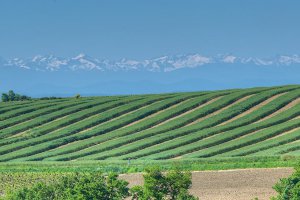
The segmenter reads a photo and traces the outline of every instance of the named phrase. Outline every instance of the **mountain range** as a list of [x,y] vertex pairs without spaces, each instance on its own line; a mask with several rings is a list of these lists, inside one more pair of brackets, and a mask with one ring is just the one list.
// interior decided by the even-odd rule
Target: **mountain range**
[[82,53],[74,57],[70,58],[57,57],[52,55],[44,56],[38,55],[31,58],[23,58],[1,59],[0,62],[0,67],[15,67],[29,70],[44,71],[68,71],[85,70],[108,71],[139,71],[162,72],[169,72],[180,69],[187,68],[194,68],[206,65],[219,64],[219,65],[226,64],[254,65],[257,66],[287,66],[295,64],[300,64],[300,55],[282,55],[271,58],[265,59],[253,57],[240,57],[229,54],[213,56],[206,56],[199,54],[192,54],[168,56],[164,56],[156,58],[141,60],[126,59],[124,58],[116,61],[105,59],[97,59]]
[[293,84],[300,84],[300,55],[281,55],[266,59],[251,57],[240,57],[230,54],[211,56],[206,56],[199,54],[194,54],[163,56],[156,58],[142,60],[122,59],[116,61],[105,59],[98,59],[84,54],[80,54],[70,58],[57,57],[52,55],[46,56],[35,56],[31,58],[24,58],[0,59],[0,92],[6,92],[11,89],[17,92],[35,97],[44,96],[72,96],[76,94],[87,95],[143,94],[148,93],[158,93],[188,91],[215,90],[233,88],[244,88],[262,86],[269,86]]

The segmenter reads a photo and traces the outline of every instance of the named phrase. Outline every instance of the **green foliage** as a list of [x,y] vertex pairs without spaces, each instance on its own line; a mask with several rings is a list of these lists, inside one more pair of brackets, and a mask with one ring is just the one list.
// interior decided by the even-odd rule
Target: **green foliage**
[[277,182],[273,188],[274,188],[278,194],[276,197],[270,198],[273,200],[299,200],[300,198],[300,168],[298,168],[295,173],[290,176],[291,177],[281,179],[278,183]]
[[31,100],[31,97],[30,97],[23,95],[17,94],[12,90],[11,90],[7,93],[3,93],[2,96],[2,102],[16,101],[20,101]]
[[82,96],[80,94],[76,94],[75,97],[77,99],[78,99]]
[[25,187],[18,190],[13,190],[9,192],[2,200],[63,200],[80,200],[101,199],[105,199],[118,200],[123,199],[129,195],[128,183],[125,181],[117,179],[118,176],[114,174],[111,174],[106,177],[98,173],[92,173],[94,174],[86,173],[75,174],[61,177],[60,179],[52,183],[39,182],[30,187]]
[[52,96],[50,97],[42,97],[38,99],[41,100],[51,100],[60,99],[64,99],[62,97],[58,97]]
[[105,176],[99,173],[67,173],[69,174],[60,173],[54,174],[51,179],[47,180],[47,176],[41,176],[39,181],[29,185],[20,187],[14,187],[9,190],[1,200],[88,200],[92,199],[119,200],[130,196],[134,200],[196,200],[199,199],[189,194],[188,190],[191,186],[191,172],[183,172],[176,168],[176,169],[165,174],[157,167],[153,167],[146,170],[146,174],[144,176],[144,186],[136,186],[129,190],[128,186],[128,182],[118,179],[118,175],[112,174]]
[[8,102],[9,101],[9,97],[8,94],[4,93],[2,95],[2,101],[4,102]]
[[173,170],[167,173],[168,174],[163,174],[159,167],[153,167],[146,170],[146,174],[144,176],[144,187],[136,186],[131,189],[132,197],[133,200],[139,200],[137,199],[144,200],[196,200],[199,199],[189,194],[188,190],[191,186],[192,182],[191,181],[191,172],[183,172],[178,169]]

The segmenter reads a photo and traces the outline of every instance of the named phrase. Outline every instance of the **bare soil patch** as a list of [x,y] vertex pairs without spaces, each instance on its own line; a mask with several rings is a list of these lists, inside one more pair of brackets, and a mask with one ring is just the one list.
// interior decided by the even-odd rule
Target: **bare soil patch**
[[[192,173],[192,180],[193,184],[190,190],[191,193],[197,196],[202,200],[249,200],[253,199],[257,197],[261,200],[266,200],[271,198],[269,197],[276,195],[276,194],[272,187],[281,178],[287,177],[293,173],[293,168],[271,168],[269,169],[243,169],[233,170],[211,171],[201,171]],[[143,183],[142,174],[127,174],[125,175],[121,175],[121,178],[127,180],[130,184],[130,186],[139,185]]]

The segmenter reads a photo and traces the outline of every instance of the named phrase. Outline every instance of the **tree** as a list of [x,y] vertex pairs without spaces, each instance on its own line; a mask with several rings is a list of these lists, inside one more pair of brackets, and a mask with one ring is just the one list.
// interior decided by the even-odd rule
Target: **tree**
[[13,102],[14,101],[20,101],[21,99],[21,95],[17,94],[15,94]]
[[274,188],[278,194],[276,197],[270,198],[273,200],[299,200],[300,198],[300,168],[298,168],[290,177],[281,179],[280,181],[273,186],[273,190]]
[[162,173],[159,167],[153,167],[155,168],[150,168],[146,170],[146,174],[144,176],[144,186],[136,186],[131,189],[132,200],[172,200],[197,200],[198,198],[193,196],[189,194],[188,190],[191,186],[192,182],[191,181],[191,172],[183,172],[178,169],[176,169],[165,174]]
[[9,97],[6,93],[2,93],[2,102],[8,102],[9,101]]
[[177,169],[164,174],[157,166],[146,170],[146,174],[144,176],[144,186],[136,186],[129,190],[128,186],[128,182],[118,179],[118,175],[112,174],[105,176],[99,173],[79,173],[62,175],[62,177],[52,182],[46,183],[42,181],[34,184],[30,186],[18,189],[14,188],[1,199],[6,200],[85,200],[97,199],[114,200],[120,200],[125,198],[131,196],[133,200],[198,200],[198,198],[189,194],[188,190],[191,185],[191,172],[182,172]]
[[128,184],[126,181],[117,179],[118,176],[114,174],[111,174],[107,176],[97,173],[78,173],[70,175],[64,176],[55,182],[53,183],[49,183],[39,182],[30,187],[25,187],[18,190],[13,190],[7,194],[4,198],[6,200],[67,200],[82,200],[99,199],[116,200],[120,200],[125,198],[129,196],[129,190],[127,186]]
[[78,99],[82,96],[80,94],[76,94],[75,97],[77,99]]
[[21,95],[20,98],[21,101],[28,100],[30,100],[32,98],[24,95]]
[[14,101],[20,101],[29,100],[32,98],[24,95],[17,94],[12,90],[11,90],[7,93],[3,93],[2,96],[2,100],[3,102]]
[[15,95],[16,95],[13,90],[10,90],[8,93],[9,101],[14,101],[15,99]]

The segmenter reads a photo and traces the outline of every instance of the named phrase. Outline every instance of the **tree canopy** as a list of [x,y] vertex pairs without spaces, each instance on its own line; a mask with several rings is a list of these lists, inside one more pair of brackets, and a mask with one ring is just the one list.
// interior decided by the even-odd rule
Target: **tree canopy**
[[2,93],[2,102],[17,101],[31,100],[31,97],[25,95],[21,95],[16,93],[12,90],[8,91],[8,93]]

